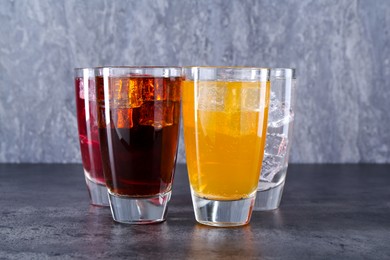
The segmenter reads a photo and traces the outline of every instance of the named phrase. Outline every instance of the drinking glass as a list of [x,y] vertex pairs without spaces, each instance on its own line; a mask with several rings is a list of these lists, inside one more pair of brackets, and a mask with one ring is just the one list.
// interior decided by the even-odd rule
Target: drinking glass
[[180,91],[182,79],[181,68],[175,67],[106,67],[96,69],[96,84],[98,104],[99,133],[104,172],[112,215],[114,220],[121,223],[144,224],[164,221],[166,218],[167,206],[170,199],[175,168],[179,134],[179,128],[181,97]]
[[282,68],[271,69],[271,83],[270,102],[268,118],[268,124],[266,138],[266,145],[256,201],[254,210],[272,210],[279,207],[283,192],[288,165],[289,152],[291,147],[292,139],[292,132],[295,108],[295,96],[296,80],[295,69]]
[[97,108],[95,86],[95,76],[93,68],[77,68],[74,70],[75,84],[75,94],[77,111],[77,115],[79,139],[82,160],[85,178],[92,205],[101,206],[109,206],[107,194],[107,190],[104,179],[99,140],[98,133]]
[[269,78],[270,70],[265,68],[225,67],[191,67],[183,69],[185,78],[182,86],[184,135],[188,172],[196,220],[202,224],[214,226],[239,226],[249,223],[255,199],[259,178],[264,149],[269,95]]

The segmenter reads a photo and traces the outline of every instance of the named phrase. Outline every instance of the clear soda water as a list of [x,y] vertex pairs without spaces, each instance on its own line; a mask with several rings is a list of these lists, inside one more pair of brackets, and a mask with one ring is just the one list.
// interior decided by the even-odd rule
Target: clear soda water
[[266,190],[277,186],[283,182],[285,178],[288,164],[289,144],[291,141],[291,125],[294,119],[294,112],[291,110],[290,105],[278,99],[275,93],[271,89],[270,100],[270,104],[268,118],[268,125],[266,137],[266,142],[261,175],[258,190]]

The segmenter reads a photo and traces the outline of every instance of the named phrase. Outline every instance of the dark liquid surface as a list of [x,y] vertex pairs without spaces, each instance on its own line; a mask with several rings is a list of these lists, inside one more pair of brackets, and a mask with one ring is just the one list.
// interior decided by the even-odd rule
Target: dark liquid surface
[[[154,84],[165,84],[158,99],[149,89],[148,97],[142,92],[143,100],[138,100],[135,107],[131,107],[133,103],[128,100],[117,102],[111,101],[108,108],[104,105],[100,105],[99,112],[100,125],[99,130],[104,171],[107,186],[112,193],[120,195],[135,196],[150,196],[170,191],[173,179],[174,173],[179,132],[180,100],[180,92],[173,88],[180,88],[175,79],[172,85],[170,79],[152,78]],[[171,93],[174,89],[179,96],[170,98],[166,93]],[[139,78],[135,81],[149,81],[151,78]],[[97,84],[102,84],[97,77]],[[122,95],[127,97],[130,95]]]

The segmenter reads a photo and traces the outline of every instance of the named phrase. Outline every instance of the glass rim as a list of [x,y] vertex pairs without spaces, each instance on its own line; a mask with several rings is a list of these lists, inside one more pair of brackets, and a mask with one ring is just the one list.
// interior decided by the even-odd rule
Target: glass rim
[[[183,73],[186,80],[193,81],[219,81],[223,80],[228,81],[234,81],[241,80],[246,82],[249,81],[257,81],[264,82],[270,80],[271,72],[271,68],[261,67],[230,66],[187,66],[183,68]],[[194,77],[195,74],[199,76]]]
[[127,65],[122,66],[118,66],[112,65],[114,66],[105,66],[87,67],[76,67],[73,69],[74,71],[93,70],[108,68],[109,69],[154,69],[152,68],[161,69],[182,69],[182,67],[178,66],[148,66],[150,65],[144,66],[125,66]]
[[270,69],[277,70],[287,70],[296,71],[296,68],[294,67],[275,67]]
[[94,69],[102,69],[106,68],[111,69],[155,69],[153,68],[160,69],[180,69],[183,67],[177,66],[152,66],[146,65],[148,66],[104,66],[94,67]]
[[73,73],[74,77],[77,78],[86,78],[86,77],[90,78],[94,78],[95,74],[95,68],[93,67],[87,67],[83,68],[74,68]]
[[95,76],[112,77],[145,77],[146,75],[154,77],[161,77],[165,78],[170,77],[182,77],[183,71],[181,67],[177,66],[118,66],[109,66],[111,67],[105,66],[107,67],[99,67],[95,68],[94,73],[95,71]]
[[269,70],[273,69],[269,67],[265,67],[247,66],[182,66],[183,69],[190,69],[194,68],[201,69],[238,69],[236,70],[243,69],[262,70]]
[[294,68],[281,68],[277,67],[275,68],[271,68],[271,76],[280,77],[285,77],[289,78],[296,79],[296,69]]
[[77,71],[92,70],[94,70],[99,67],[76,67],[72,70]]

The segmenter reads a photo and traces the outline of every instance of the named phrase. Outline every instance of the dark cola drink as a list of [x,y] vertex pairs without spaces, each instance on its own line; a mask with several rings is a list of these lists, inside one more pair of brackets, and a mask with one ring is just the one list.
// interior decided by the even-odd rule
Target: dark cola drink
[[[156,77],[145,75],[128,75],[124,76],[114,76],[104,79],[100,76],[96,77],[96,86],[99,103],[98,113],[99,121],[99,132],[103,165],[106,183],[110,193],[121,196],[142,197],[165,193],[171,191],[175,167],[179,133],[180,103],[180,97],[181,77]],[[106,83],[106,89],[103,88]]]

